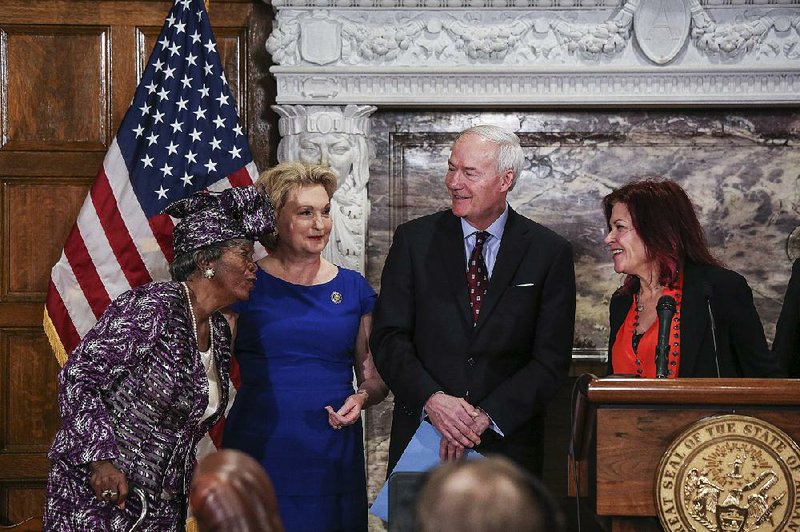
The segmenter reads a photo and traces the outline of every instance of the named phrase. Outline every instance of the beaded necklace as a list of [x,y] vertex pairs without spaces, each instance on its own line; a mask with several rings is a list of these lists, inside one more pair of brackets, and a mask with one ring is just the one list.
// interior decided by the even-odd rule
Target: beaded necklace
[[[680,314],[682,291],[682,275],[676,280],[677,289],[668,287],[664,290],[667,295],[672,295],[677,302],[677,309],[672,318],[672,344],[670,347],[671,351],[669,359],[669,375],[674,375],[680,356]],[[638,331],[640,314],[644,308],[639,299],[639,292],[634,292],[634,306],[633,333],[631,339],[637,375],[641,376],[643,373],[643,366],[638,351],[639,343],[646,331],[639,333]]]
[[635,309],[634,322],[634,334],[638,334],[639,319],[639,315],[643,310],[643,304],[640,303],[639,297],[639,293],[635,291],[634,296]]
[[[194,310],[190,295],[190,290],[185,282],[182,282],[188,304],[192,325],[194,335],[198,351],[200,352],[198,332]],[[213,352],[214,341],[213,330],[211,322],[211,318],[210,315],[208,320],[209,324],[209,352]]]
[[640,314],[644,308],[639,299],[639,292],[634,292],[634,302],[635,310],[633,326],[632,345],[637,374],[641,376],[643,372],[642,362],[639,356],[638,349],[639,343],[644,334],[638,332]]

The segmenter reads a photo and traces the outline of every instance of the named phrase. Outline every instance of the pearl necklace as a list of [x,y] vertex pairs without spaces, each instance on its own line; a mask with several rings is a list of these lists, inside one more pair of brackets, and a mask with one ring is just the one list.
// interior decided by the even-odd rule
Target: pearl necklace
[[[182,282],[188,304],[192,325],[194,335],[198,351],[200,351],[199,344],[198,330],[197,328],[196,319],[190,295],[190,290],[185,282]],[[214,340],[210,315],[208,320],[209,324],[209,352],[213,352]]]

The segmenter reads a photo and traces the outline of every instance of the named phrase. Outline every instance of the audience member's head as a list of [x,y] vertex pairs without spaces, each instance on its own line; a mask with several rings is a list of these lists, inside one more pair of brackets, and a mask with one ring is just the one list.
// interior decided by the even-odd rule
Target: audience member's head
[[421,532],[430,532],[446,530],[456,532],[551,532],[563,530],[563,518],[552,498],[536,480],[508,459],[496,456],[482,459],[456,461],[448,463],[434,470],[421,489],[417,501],[417,521]]
[[197,521],[199,532],[283,532],[283,528],[279,515],[273,486],[260,464],[246,454],[233,450],[224,450],[208,455],[201,460],[195,471],[190,490],[190,506]]

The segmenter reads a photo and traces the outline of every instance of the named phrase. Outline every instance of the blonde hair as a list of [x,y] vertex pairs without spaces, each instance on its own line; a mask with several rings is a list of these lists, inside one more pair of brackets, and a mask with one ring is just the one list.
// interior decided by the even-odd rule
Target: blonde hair
[[[335,174],[329,167],[296,161],[281,163],[261,173],[255,184],[256,189],[267,194],[273,206],[277,218],[285,205],[290,192],[299,188],[319,185],[323,186],[330,199],[337,188],[337,179]],[[277,247],[278,231],[267,236],[264,244],[270,252]]]
[[498,147],[495,154],[496,168],[497,172],[513,171],[513,178],[509,190],[513,189],[522,170],[524,162],[524,153],[520,143],[519,137],[511,131],[501,127],[487,124],[481,124],[467,129],[460,133],[455,142],[457,142],[463,137],[470,135],[476,135],[485,140],[495,143]]

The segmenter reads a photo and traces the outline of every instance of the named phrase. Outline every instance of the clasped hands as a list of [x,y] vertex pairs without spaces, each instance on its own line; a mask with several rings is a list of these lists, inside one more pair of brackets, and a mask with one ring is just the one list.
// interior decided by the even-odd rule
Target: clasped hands
[[440,444],[440,461],[456,460],[462,457],[465,449],[479,445],[481,441],[480,436],[491,424],[489,416],[481,409],[470,404],[464,399],[442,393],[435,393],[426,402],[424,408],[432,424],[443,435]]
[[125,475],[108,460],[94,461],[90,463],[91,475],[90,482],[96,496],[99,500],[116,504],[119,508],[124,509],[125,505],[125,500],[128,493],[128,484]]
[[328,422],[332,428],[338,430],[345,426],[351,425],[357,421],[368,399],[368,395],[364,392],[360,392],[349,395],[340,409],[336,411],[330,406],[325,406],[328,416]]

